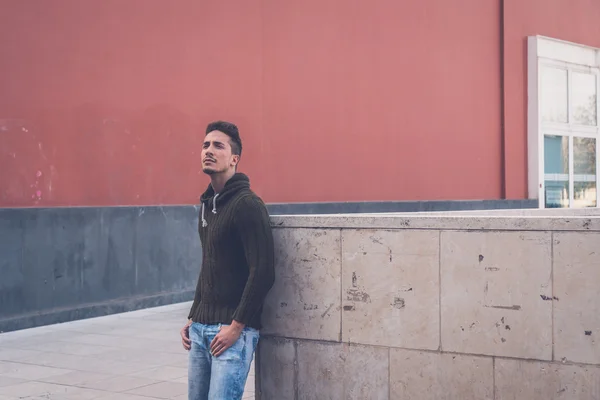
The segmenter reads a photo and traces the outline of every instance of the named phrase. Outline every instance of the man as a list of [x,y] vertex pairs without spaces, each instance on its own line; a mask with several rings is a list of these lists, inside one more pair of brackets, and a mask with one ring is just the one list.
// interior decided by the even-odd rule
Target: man
[[189,351],[188,400],[230,400],[241,399],[259,336],[260,322],[264,299],[274,282],[274,259],[273,240],[268,213],[262,200],[251,191],[248,177],[236,171],[242,152],[242,145],[237,126],[231,123],[219,121],[208,125],[202,151],[203,172],[210,176],[211,182],[201,199],[201,210],[198,228],[203,252],[202,266],[196,289],[195,298],[188,317],[188,322],[181,331],[182,342],[185,349]]

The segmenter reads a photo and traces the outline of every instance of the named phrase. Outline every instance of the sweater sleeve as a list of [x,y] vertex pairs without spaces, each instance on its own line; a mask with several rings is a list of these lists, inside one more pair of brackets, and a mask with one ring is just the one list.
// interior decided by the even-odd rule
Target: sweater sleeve
[[239,207],[236,211],[235,217],[235,225],[242,243],[245,256],[249,270],[248,278],[239,304],[233,316],[234,320],[247,325],[261,308],[267,294],[274,282],[274,247],[269,215],[263,202],[259,199],[252,196],[246,196],[240,200]]

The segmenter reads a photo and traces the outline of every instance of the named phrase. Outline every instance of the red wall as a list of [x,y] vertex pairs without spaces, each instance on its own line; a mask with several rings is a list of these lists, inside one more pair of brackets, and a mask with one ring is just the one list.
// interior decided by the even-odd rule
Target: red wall
[[506,194],[508,198],[527,198],[527,193],[527,36],[540,35],[600,48],[600,0],[505,0],[505,136]]
[[[463,0],[376,1],[348,0],[239,0],[235,1],[165,0],[55,0],[51,1],[1,0],[0,56],[0,206],[165,204],[194,203],[208,181],[200,172],[200,145],[205,124],[215,119],[229,119],[239,124],[244,142],[241,170],[248,173],[257,192],[268,202],[443,199],[497,199],[501,197],[500,42],[499,1]],[[509,154],[510,197],[524,197],[523,116],[511,105],[511,136],[507,143],[516,147]],[[519,79],[511,78],[511,101],[523,101]],[[524,71],[514,55],[505,62],[518,75]],[[522,41],[511,39],[506,48],[521,52]],[[510,0],[508,6],[516,14],[518,0]],[[511,16],[513,26],[523,25]]]

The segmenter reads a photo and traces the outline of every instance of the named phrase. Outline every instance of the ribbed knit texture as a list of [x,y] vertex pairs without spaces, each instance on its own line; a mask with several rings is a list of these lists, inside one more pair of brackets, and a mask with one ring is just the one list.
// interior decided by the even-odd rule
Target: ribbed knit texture
[[[255,329],[261,329],[261,316],[264,300],[274,281],[274,252],[273,239],[268,212],[262,200],[251,191],[248,177],[238,172],[228,182],[216,198],[216,207],[214,203],[215,194],[211,185],[201,197],[201,202],[204,206],[204,216],[200,215],[198,228],[203,252],[201,272],[196,289],[195,298],[188,317],[194,321],[205,324],[230,324],[235,320]],[[207,226],[202,226],[205,219]],[[216,208],[216,215],[212,209]]]

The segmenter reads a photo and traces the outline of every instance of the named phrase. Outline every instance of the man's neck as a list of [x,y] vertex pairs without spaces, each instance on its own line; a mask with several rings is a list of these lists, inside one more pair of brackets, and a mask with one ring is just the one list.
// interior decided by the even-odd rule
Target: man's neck
[[211,175],[211,185],[215,193],[220,193],[223,189],[225,185],[235,174],[235,170],[225,172]]

